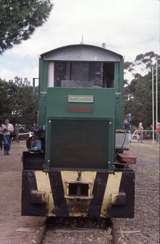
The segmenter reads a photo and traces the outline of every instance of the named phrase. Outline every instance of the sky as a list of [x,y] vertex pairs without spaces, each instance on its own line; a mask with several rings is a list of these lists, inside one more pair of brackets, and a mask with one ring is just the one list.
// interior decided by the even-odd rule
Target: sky
[[119,53],[124,56],[125,61],[133,61],[138,54],[153,51],[159,54],[160,30],[160,0],[88,0],[53,0],[54,6],[49,18],[47,22],[43,26],[39,27],[29,39],[4,52],[4,54],[0,56],[0,77],[7,80],[12,79],[16,76],[22,77],[26,77],[31,81],[33,77],[38,77],[38,60],[41,53],[45,52],[58,47],[70,44],[79,44],[83,38],[84,44],[91,44],[99,46],[106,42],[106,48]]

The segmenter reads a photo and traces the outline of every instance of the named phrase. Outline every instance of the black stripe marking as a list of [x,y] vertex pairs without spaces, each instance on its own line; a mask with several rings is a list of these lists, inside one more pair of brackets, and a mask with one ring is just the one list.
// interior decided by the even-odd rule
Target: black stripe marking
[[35,173],[34,171],[28,171],[27,174],[27,178],[30,191],[34,190],[38,190],[37,185],[37,183]]
[[52,192],[55,208],[55,213],[57,217],[68,217],[68,213],[66,199],[64,197],[64,192],[63,185],[62,181],[61,172],[56,171],[54,172],[50,172],[49,174],[49,178]]
[[129,218],[133,218],[134,216],[134,210],[135,194],[135,176],[134,171],[130,170],[126,170],[122,175],[122,178],[120,186],[120,192],[125,192],[126,194],[127,199],[126,200],[126,205],[124,211],[124,216]]
[[35,173],[34,171],[24,170],[22,176],[22,209],[21,209],[23,217],[24,216],[46,216],[48,211],[45,203],[43,204],[33,204],[32,201],[32,192],[33,190],[37,190],[37,185]]
[[125,170],[122,174],[121,182],[120,185],[119,192],[125,192],[126,194],[126,204],[123,206],[112,206],[109,210],[109,215],[110,217],[125,218],[133,218],[134,216],[134,211],[135,193],[135,175],[133,170],[129,169],[130,170]]
[[88,217],[92,217],[95,218],[100,217],[101,208],[104,196],[106,186],[108,178],[108,173],[97,172],[95,180],[94,182],[93,193],[93,199],[91,201],[88,212]]

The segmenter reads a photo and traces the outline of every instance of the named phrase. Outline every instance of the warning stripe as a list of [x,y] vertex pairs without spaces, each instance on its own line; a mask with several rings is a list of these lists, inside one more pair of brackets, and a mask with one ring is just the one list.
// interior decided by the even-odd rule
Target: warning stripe
[[121,178],[122,176],[122,172],[117,172],[113,174],[109,174],[108,180],[107,182],[105,191],[103,200],[102,205],[101,212],[101,216],[107,216],[108,212],[109,209],[112,203],[113,197],[113,196],[118,194],[120,189]]
[[50,183],[48,175],[48,173],[45,173],[41,171],[35,171],[36,178],[38,191],[41,192],[46,193],[45,195],[47,206],[48,211],[48,215],[52,215],[51,216],[54,214],[53,211],[54,207],[53,196],[51,189]]
[[[93,184],[90,188],[90,194],[94,197],[90,201],[85,211],[87,216],[95,218],[102,217],[106,217],[110,215],[118,216],[119,212],[119,208],[114,207],[114,210],[111,206],[115,196],[120,192],[126,192],[128,196],[130,193],[130,185],[132,184],[127,184],[128,180],[130,181],[130,175],[121,172],[117,172],[112,174],[105,172],[83,172],[81,180],[84,182],[90,182]],[[66,196],[67,193],[66,182],[72,182],[76,181],[77,177],[77,172],[73,171],[61,171],[47,173],[47,174],[41,171],[36,171],[34,175],[34,170],[28,178],[28,184],[30,185],[29,189],[35,189],[41,192],[46,192],[47,199],[46,201],[49,215],[61,216],[71,216],[74,214],[69,210],[70,206]],[[126,213],[128,213],[129,209],[126,209]],[[36,179],[34,178],[36,174]]]
[[23,175],[27,177],[26,178],[30,191],[30,195],[32,191],[33,190],[37,190],[38,188],[37,187],[37,183],[35,173],[35,171],[24,171]]
[[96,175],[95,182],[94,180],[93,195],[93,199],[91,201],[88,212],[88,217],[96,217],[94,218],[100,217],[101,208],[105,190],[108,178],[108,173],[100,172],[99,171]]
[[62,180],[61,172],[55,171],[57,172],[49,172],[49,177],[52,193],[54,197],[55,213],[56,216],[63,217],[67,217],[69,216],[67,206],[66,200],[64,196],[64,190]]

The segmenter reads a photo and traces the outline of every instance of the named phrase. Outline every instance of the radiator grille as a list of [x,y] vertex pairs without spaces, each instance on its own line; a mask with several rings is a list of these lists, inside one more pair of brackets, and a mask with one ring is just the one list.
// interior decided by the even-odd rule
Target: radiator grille
[[95,169],[100,168],[106,168],[106,165],[108,153],[108,132],[109,128],[107,122],[103,120],[54,120],[52,122],[50,140],[50,157],[52,166],[58,168],[91,168]]

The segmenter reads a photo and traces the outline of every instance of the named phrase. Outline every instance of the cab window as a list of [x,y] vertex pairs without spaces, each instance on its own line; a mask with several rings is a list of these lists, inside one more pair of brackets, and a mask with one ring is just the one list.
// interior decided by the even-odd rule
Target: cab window
[[91,87],[104,88],[102,87],[110,88],[114,87],[114,63],[110,62],[59,62],[55,62],[54,73],[54,86],[57,87],[79,88],[86,87]]

